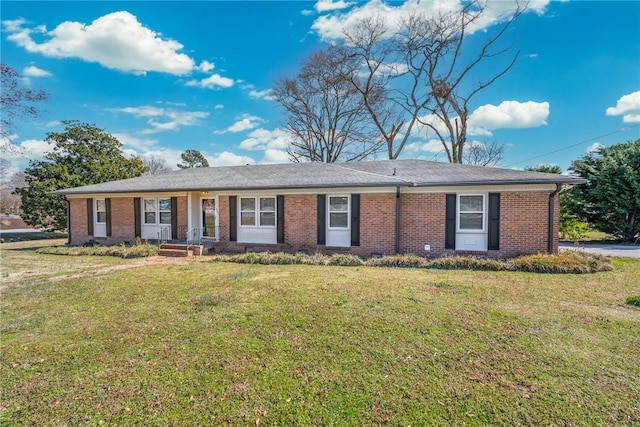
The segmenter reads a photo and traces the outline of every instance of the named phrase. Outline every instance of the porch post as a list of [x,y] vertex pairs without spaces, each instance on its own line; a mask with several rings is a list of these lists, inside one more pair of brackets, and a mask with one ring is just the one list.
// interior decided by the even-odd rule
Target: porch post
[[192,194],[191,192],[187,192],[187,232],[191,230],[193,226],[192,225]]

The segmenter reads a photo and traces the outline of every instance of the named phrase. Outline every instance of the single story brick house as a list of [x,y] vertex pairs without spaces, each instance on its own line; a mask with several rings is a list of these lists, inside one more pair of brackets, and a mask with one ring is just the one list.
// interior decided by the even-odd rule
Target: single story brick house
[[579,184],[587,182],[580,178],[562,175],[416,160],[385,160],[337,164],[315,163],[298,163],[186,169],[160,175],[152,175],[56,191],[68,201],[69,244],[78,245],[93,240],[108,244],[147,240],[204,242],[212,251],[235,252],[260,250],[295,252],[351,253],[364,257],[395,254],[435,255],[475,254],[490,257],[504,257],[543,252],[555,253],[558,249],[558,192],[563,184]]

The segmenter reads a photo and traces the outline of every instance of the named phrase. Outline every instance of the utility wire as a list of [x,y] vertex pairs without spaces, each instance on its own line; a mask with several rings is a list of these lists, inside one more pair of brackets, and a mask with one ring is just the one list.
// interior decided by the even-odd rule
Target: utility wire
[[598,136],[589,139],[552,151],[523,160],[515,162],[505,167],[509,168],[522,163],[526,163],[539,158],[547,156],[553,154],[584,144],[609,136],[619,133],[627,131],[640,126],[640,123],[634,125],[618,129],[614,131]]

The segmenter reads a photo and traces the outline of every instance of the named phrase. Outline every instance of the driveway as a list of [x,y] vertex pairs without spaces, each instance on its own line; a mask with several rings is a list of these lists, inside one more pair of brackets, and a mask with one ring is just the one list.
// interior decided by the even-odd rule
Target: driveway
[[[637,258],[640,259],[640,245],[622,245],[610,244],[588,243],[581,243],[578,249],[586,252],[609,256]],[[576,250],[575,244],[568,242],[560,242],[559,247],[560,250]]]

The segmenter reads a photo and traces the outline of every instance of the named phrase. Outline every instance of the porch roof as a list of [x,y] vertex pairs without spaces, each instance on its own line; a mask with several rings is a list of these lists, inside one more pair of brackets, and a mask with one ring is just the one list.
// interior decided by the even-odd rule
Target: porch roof
[[579,184],[587,182],[581,178],[563,175],[507,169],[415,160],[385,160],[351,163],[296,163],[199,168],[181,170],[159,175],[149,175],[61,190],[54,193],[62,195],[105,193],[158,192],[183,191],[211,191],[322,188],[367,187],[397,187],[492,185],[527,184]]

